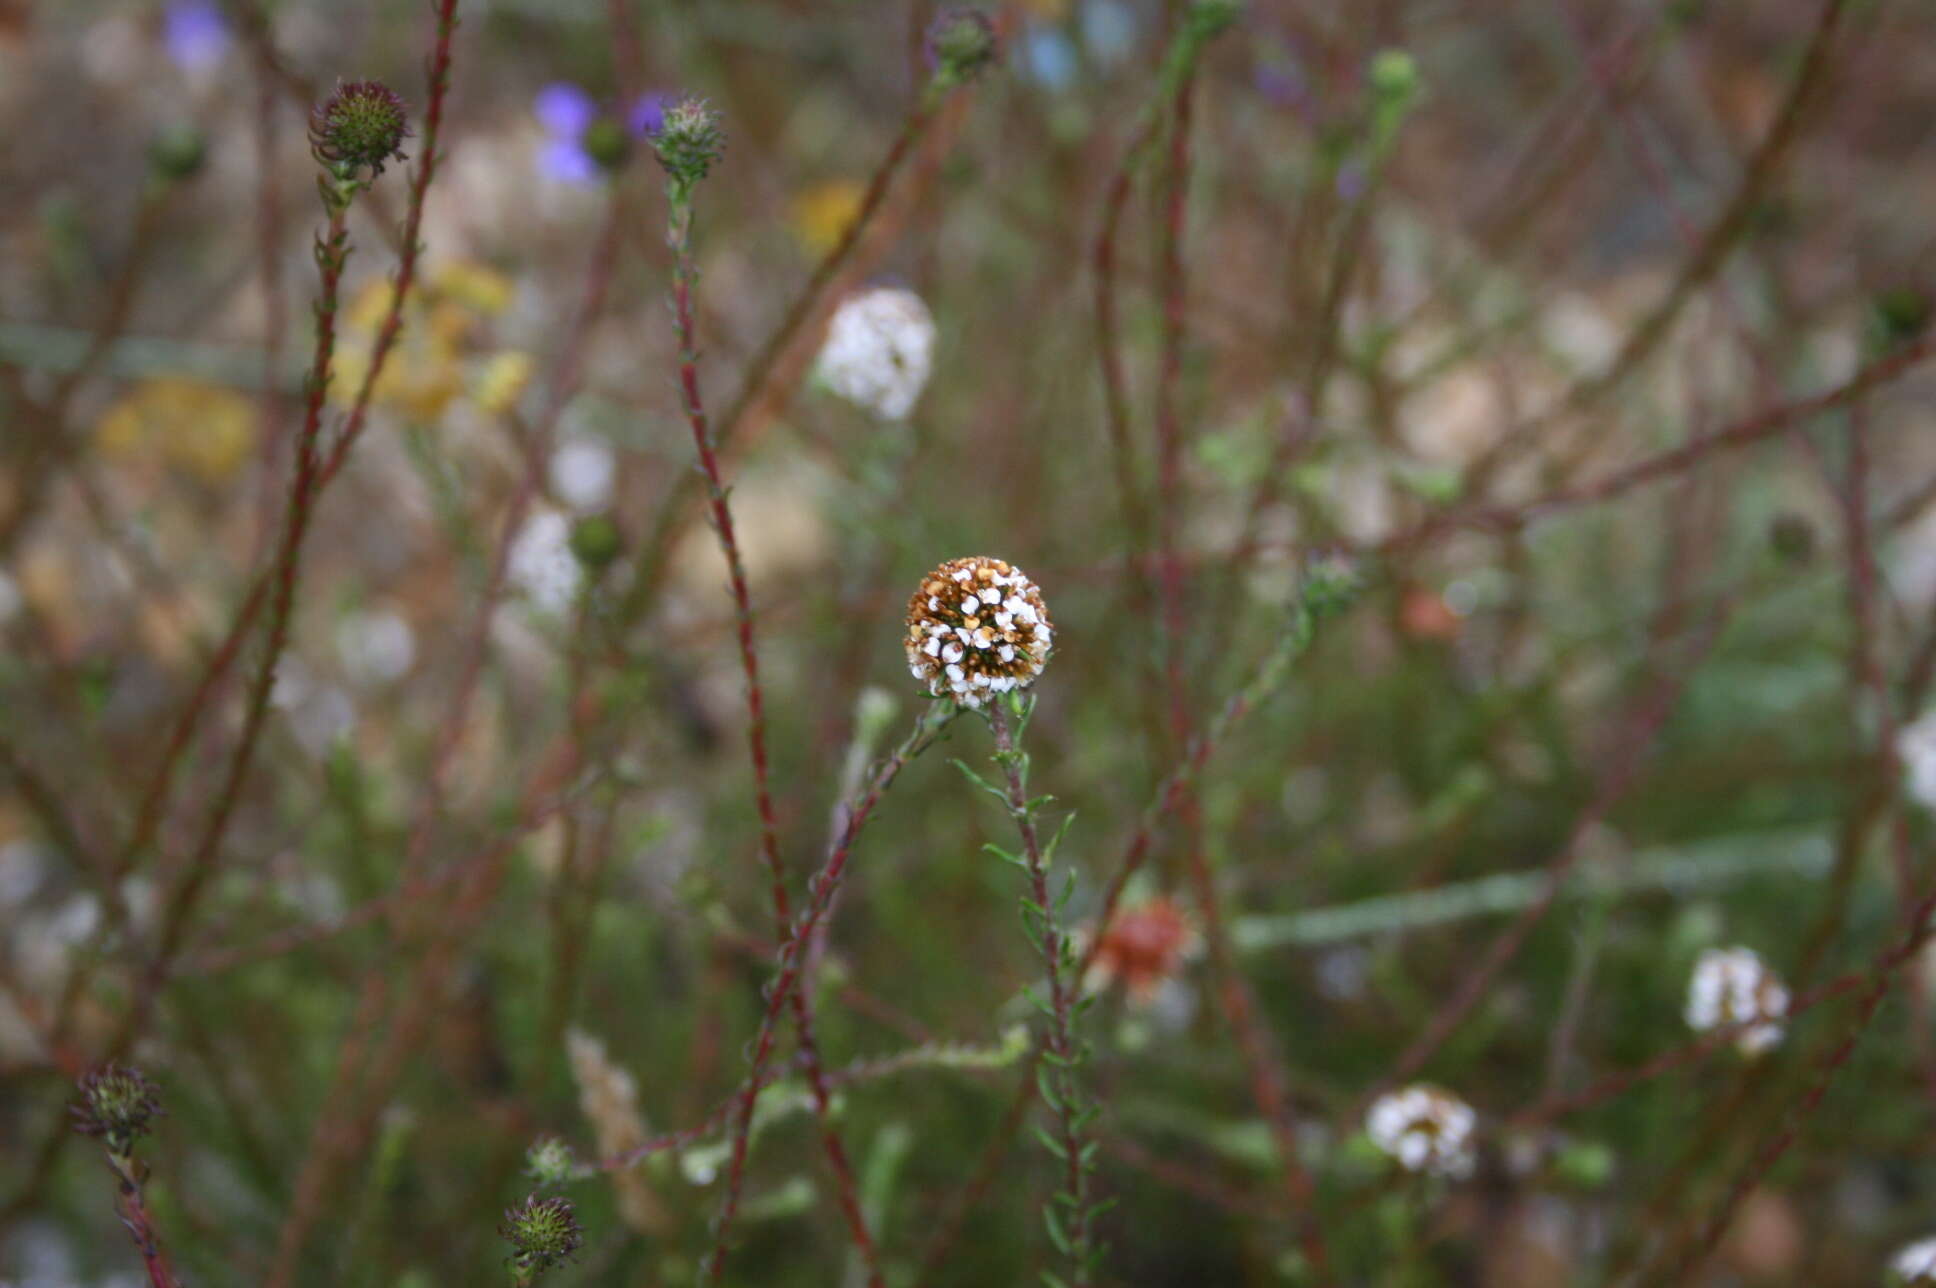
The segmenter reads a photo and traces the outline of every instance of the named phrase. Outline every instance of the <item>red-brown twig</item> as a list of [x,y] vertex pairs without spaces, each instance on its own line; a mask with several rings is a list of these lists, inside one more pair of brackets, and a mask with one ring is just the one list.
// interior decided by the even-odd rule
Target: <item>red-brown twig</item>
[[[770,788],[763,689],[760,680],[753,607],[730,505],[698,383],[698,355],[692,296],[693,270],[691,256],[692,207],[689,195],[673,202],[668,239],[673,255],[673,310],[679,346],[678,369],[682,399],[707,491],[707,501],[719,546],[726,561],[735,611],[736,639],[746,687],[749,750],[760,831],[760,846],[768,875],[777,936],[786,937],[792,917]],[[804,988],[792,994],[791,1004],[800,1048],[805,1059],[824,1150],[835,1179],[836,1193],[852,1242],[867,1267],[870,1285],[884,1284],[874,1243],[868,1230],[851,1164],[832,1117],[831,1094],[821,1065],[813,1013]]]
[[823,866],[808,883],[806,904],[780,945],[774,978],[767,988],[760,1027],[753,1043],[748,1072],[741,1085],[734,1108],[730,1157],[719,1211],[715,1220],[714,1245],[704,1272],[709,1282],[717,1282],[727,1253],[730,1231],[739,1206],[754,1110],[777,1033],[780,1015],[795,987],[800,984],[805,951],[838,891],[858,836],[877,805],[907,762],[931,744],[958,712],[951,706],[939,715],[925,711],[914,732],[876,770],[866,790],[847,812],[845,823]]

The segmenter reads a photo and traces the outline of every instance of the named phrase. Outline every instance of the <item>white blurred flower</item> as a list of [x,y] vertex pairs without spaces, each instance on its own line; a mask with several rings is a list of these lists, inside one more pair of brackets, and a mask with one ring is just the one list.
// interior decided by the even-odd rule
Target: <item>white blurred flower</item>
[[414,633],[408,623],[395,613],[385,610],[351,613],[338,624],[335,634],[335,645],[345,670],[353,681],[367,685],[381,684],[399,679],[410,670],[415,658]]
[[1903,1284],[1911,1287],[1936,1285],[1936,1236],[1909,1244],[1897,1252],[1891,1262],[1891,1269]]
[[1784,1026],[1777,1020],[1787,1009],[1790,994],[1755,952],[1744,947],[1706,950],[1698,959],[1691,977],[1685,1015],[1689,1026],[1699,1031],[1769,1016],[1766,1022],[1748,1025],[1736,1039],[1737,1048],[1745,1055],[1756,1055],[1780,1043]]
[[904,419],[912,409],[931,373],[936,334],[935,322],[922,300],[911,292],[896,288],[876,288],[847,297],[835,310],[817,361],[816,374],[833,392],[890,420]]
[[1420,1083],[1379,1097],[1367,1113],[1366,1130],[1373,1143],[1407,1170],[1456,1179],[1471,1175],[1476,1161],[1473,1138],[1477,1115],[1471,1106],[1441,1088]]
[[542,611],[560,615],[569,608],[579,588],[582,571],[570,547],[570,520],[558,511],[543,511],[530,517],[515,539],[509,556],[508,575],[510,582],[527,596]]
[[1895,748],[1907,780],[1907,790],[1910,797],[1925,808],[1936,809],[1936,711],[1932,711],[1898,730]]
[[582,513],[596,511],[605,507],[612,495],[616,470],[615,456],[609,445],[596,439],[580,438],[565,442],[552,455],[549,466],[550,483],[554,494],[574,510]]

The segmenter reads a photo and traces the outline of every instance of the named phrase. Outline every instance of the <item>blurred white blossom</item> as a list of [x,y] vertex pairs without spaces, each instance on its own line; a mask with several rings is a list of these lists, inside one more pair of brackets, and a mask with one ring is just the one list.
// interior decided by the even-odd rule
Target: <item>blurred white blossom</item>
[[1907,791],[1910,797],[1925,808],[1936,809],[1936,710],[1899,729],[1896,740],[1896,751],[1907,779]]
[[1441,1088],[1420,1084],[1382,1095],[1373,1103],[1367,1115],[1366,1130],[1373,1143],[1407,1170],[1449,1178],[1464,1178],[1473,1172],[1476,1159],[1473,1138],[1477,1115],[1469,1105]]
[[1936,1236],[1914,1242],[1899,1250],[1891,1262],[1891,1269],[1904,1285],[1913,1286],[1936,1285]]
[[1790,998],[1787,990],[1756,953],[1744,947],[1708,950],[1699,957],[1691,977],[1685,1015],[1689,1026],[1700,1031],[1764,1017],[1768,1022],[1751,1024],[1738,1035],[1736,1044],[1741,1053],[1754,1056],[1779,1044],[1784,1030],[1778,1018],[1785,1013]]
[[557,498],[579,513],[598,511],[605,507],[612,495],[616,470],[615,456],[609,445],[596,439],[578,438],[563,443],[551,456],[549,474],[552,489]]
[[335,646],[349,678],[361,684],[380,684],[399,679],[409,671],[415,660],[414,633],[408,623],[392,611],[353,612],[339,622],[335,634]]
[[835,311],[817,361],[816,374],[833,392],[890,420],[902,420],[910,413],[930,375],[936,336],[935,324],[924,302],[912,292],[896,288],[875,288],[846,298]]
[[509,558],[508,574],[511,584],[522,592],[542,611],[561,615],[569,608],[579,588],[582,571],[570,547],[570,520],[558,511],[542,511],[530,517],[513,542]]

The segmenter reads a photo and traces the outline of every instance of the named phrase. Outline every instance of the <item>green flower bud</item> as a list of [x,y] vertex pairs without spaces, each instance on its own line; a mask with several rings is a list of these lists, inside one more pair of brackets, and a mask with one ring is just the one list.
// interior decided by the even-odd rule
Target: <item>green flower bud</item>
[[162,1113],[158,1087],[137,1069],[109,1064],[84,1076],[79,1083],[80,1099],[69,1107],[75,1128],[80,1134],[103,1137],[110,1153],[119,1157],[129,1156],[136,1141],[149,1133],[151,1120]]
[[371,178],[381,174],[385,164],[394,159],[403,159],[402,141],[410,135],[404,102],[394,91],[377,81],[340,82],[330,96],[312,110],[309,133],[313,154],[341,180],[354,179],[360,169],[368,169]]
[[1768,531],[1769,544],[1776,556],[1786,563],[1799,566],[1812,562],[1816,546],[1816,531],[1807,518],[1795,512],[1784,512],[1772,518]]
[[1903,343],[1916,338],[1929,324],[1932,310],[1929,295],[1912,286],[1898,286],[1878,293],[1872,303],[1873,325],[1878,338],[1885,346]]
[[622,553],[623,541],[617,524],[607,515],[594,515],[580,519],[571,531],[569,545],[575,557],[589,571],[598,572],[610,565]]
[[180,182],[193,178],[202,168],[206,155],[206,138],[193,124],[179,123],[162,127],[151,139],[148,151],[149,164],[155,175],[166,182]]
[[533,1194],[520,1204],[506,1210],[499,1232],[515,1249],[509,1263],[523,1276],[533,1276],[571,1259],[583,1242],[583,1233],[576,1220],[574,1206],[563,1197],[540,1198]]
[[1243,14],[1244,6],[1241,0],[1197,0],[1189,9],[1185,19],[1191,34],[1200,40],[1207,40],[1221,33],[1235,23]]
[[630,157],[632,145],[631,138],[621,123],[608,117],[600,117],[586,128],[579,142],[584,151],[602,170],[610,173],[621,169]]
[[1387,49],[1376,54],[1369,65],[1368,81],[1372,94],[1383,100],[1408,101],[1417,93],[1419,81],[1415,60],[1403,50]]

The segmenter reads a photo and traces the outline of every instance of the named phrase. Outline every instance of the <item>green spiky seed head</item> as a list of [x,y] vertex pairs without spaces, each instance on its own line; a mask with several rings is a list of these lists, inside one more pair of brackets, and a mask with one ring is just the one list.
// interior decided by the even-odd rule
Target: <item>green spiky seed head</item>
[[157,177],[168,182],[181,182],[192,178],[202,169],[206,156],[206,137],[193,124],[179,123],[162,127],[151,139],[148,151],[149,164]]
[[950,86],[967,83],[977,77],[996,60],[999,51],[997,34],[992,20],[982,10],[963,7],[948,7],[939,12],[929,27],[926,39],[927,56],[938,83]]
[[722,157],[725,143],[719,115],[703,99],[687,96],[666,109],[661,126],[652,139],[659,160],[677,190],[688,191],[706,176]]
[[546,1136],[538,1139],[528,1148],[525,1158],[525,1172],[541,1186],[561,1185],[570,1178],[574,1165],[574,1159],[570,1146],[558,1136]]
[[609,117],[600,117],[587,126],[580,139],[580,144],[587,156],[604,171],[610,173],[621,169],[630,158],[632,146],[631,137],[620,122]]
[[79,1082],[79,1098],[70,1108],[76,1130],[81,1134],[102,1137],[110,1153],[123,1157],[131,1154],[134,1143],[149,1133],[151,1121],[162,1113],[158,1087],[138,1069],[109,1064],[84,1076]]
[[511,1244],[514,1251],[509,1264],[522,1275],[529,1276],[544,1272],[572,1258],[583,1242],[583,1233],[576,1220],[574,1208],[570,1201],[560,1197],[540,1198],[534,1194],[507,1210],[498,1232]]
[[371,178],[381,174],[385,164],[394,159],[403,159],[402,142],[410,135],[406,107],[399,95],[378,81],[340,82],[334,91],[311,111],[309,135],[315,157],[341,179],[354,178],[359,170],[368,169]]

